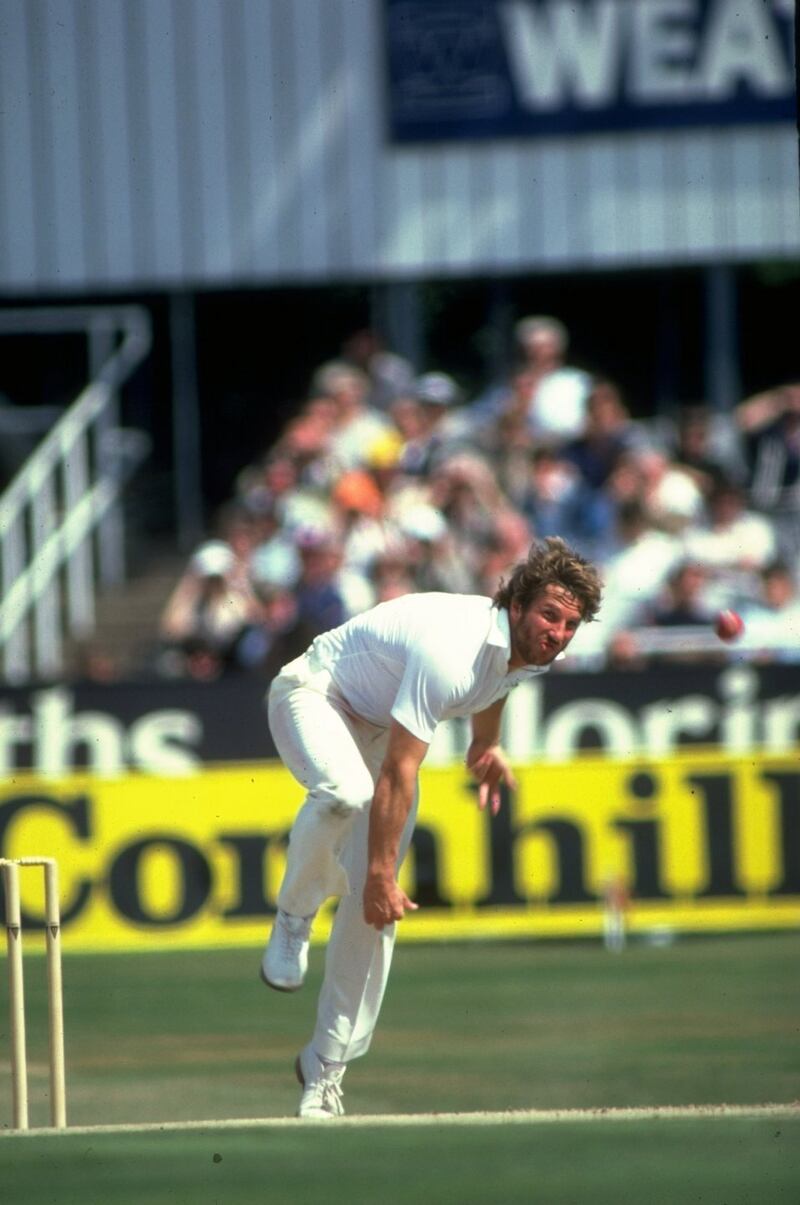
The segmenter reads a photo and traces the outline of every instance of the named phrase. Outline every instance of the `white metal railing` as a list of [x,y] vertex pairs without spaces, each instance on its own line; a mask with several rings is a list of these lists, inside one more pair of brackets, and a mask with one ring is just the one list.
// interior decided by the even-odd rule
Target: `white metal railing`
[[11,683],[56,676],[62,669],[65,636],[84,638],[94,629],[97,584],[121,580],[124,574],[122,514],[118,499],[128,474],[149,451],[149,439],[141,432],[120,429],[118,389],[148,354],[152,342],[149,314],[139,307],[77,307],[0,311],[0,334],[37,333],[41,334],[84,333],[89,343],[90,382],[47,434],[0,497],[0,664],[4,680]]
[[[733,661],[767,660],[800,663],[800,632],[795,624],[782,627],[755,622],[746,626],[741,636],[731,642],[724,642],[717,636],[711,623],[681,626],[635,626],[618,630],[613,636],[623,639],[629,657],[666,656]],[[600,657],[605,662],[608,657],[608,646],[599,654],[593,652],[585,658],[596,668]],[[579,665],[582,659],[580,650],[575,658],[570,652],[570,660]]]

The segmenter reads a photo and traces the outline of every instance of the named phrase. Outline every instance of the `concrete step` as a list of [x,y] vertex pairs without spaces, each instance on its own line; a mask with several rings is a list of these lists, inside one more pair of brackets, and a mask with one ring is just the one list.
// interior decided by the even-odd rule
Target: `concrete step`
[[86,642],[72,642],[66,658],[68,676],[99,679],[138,676],[148,671],[158,644],[159,620],[170,595],[186,566],[187,557],[179,552],[161,550],[145,560],[127,582],[106,589],[97,599],[95,631]]

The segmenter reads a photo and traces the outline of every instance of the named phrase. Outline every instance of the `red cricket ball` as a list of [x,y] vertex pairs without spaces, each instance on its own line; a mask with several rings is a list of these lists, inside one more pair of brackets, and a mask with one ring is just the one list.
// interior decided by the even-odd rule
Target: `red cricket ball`
[[715,631],[718,637],[724,641],[733,641],[739,638],[742,634],[744,630],[744,624],[742,619],[735,611],[728,609],[720,612],[715,623]]

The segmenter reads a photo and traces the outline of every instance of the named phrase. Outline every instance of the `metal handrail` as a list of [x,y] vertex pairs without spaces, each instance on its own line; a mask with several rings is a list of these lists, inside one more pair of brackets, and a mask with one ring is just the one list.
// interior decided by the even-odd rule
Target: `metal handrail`
[[[85,637],[94,628],[97,581],[119,576],[119,551],[123,536],[118,500],[127,475],[145,454],[143,433],[120,432],[116,392],[148,354],[152,341],[150,316],[139,307],[75,307],[0,311],[0,333],[85,333],[88,339],[109,348],[121,336],[119,344],[96,369],[94,377],[31,455],[0,498],[0,653],[5,680],[12,682],[51,677],[62,671],[64,634]],[[95,558],[94,536],[98,534],[98,544]]]
[[654,626],[645,625],[626,628],[614,634],[625,636],[631,654],[646,656],[697,656],[740,661],[766,656],[798,660],[800,656],[800,642],[788,628],[783,631],[756,621],[746,626],[740,637],[725,643],[717,636],[711,623],[694,625]]

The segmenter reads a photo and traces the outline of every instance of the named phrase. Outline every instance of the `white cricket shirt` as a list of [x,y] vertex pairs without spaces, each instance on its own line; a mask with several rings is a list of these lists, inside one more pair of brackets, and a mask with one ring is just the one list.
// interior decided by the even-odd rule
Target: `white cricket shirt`
[[509,672],[510,641],[507,611],[495,607],[487,597],[432,592],[405,596],[380,604],[316,638],[307,654],[313,669],[326,669],[353,713],[379,726],[387,728],[393,718],[420,739],[429,744],[439,721],[484,710],[518,683],[547,671],[548,667],[527,666]]

